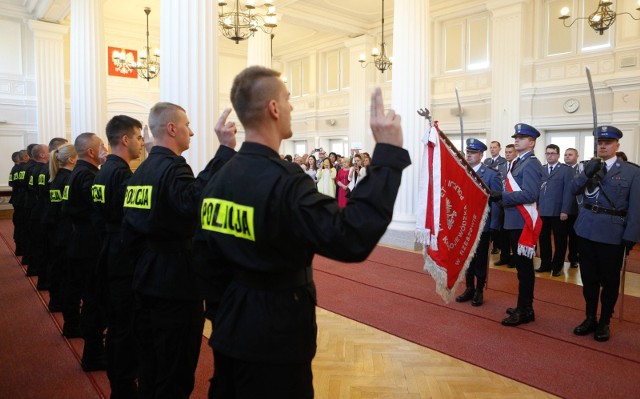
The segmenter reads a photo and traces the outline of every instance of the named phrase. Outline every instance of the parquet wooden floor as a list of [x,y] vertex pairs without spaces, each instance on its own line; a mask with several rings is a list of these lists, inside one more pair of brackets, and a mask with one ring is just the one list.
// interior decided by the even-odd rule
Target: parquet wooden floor
[[[317,308],[318,348],[313,364],[315,394],[317,399],[421,399],[462,398],[466,399],[537,398],[555,398],[557,397],[527,385],[386,333],[323,309]],[[549,274],[538,274],[536,278],[549,278],[572,284],[580,284],[579,269],[569,269],[567,262],[562,277],[553,277]],[[640,296],[640,275],[627,272],[625,292],[629,295]],[[205,336],[210,334],[210,326],[205,326]],[[501,266],[500,270],[516,271]],[[491,264],[498,258],[492,255]],[[540,261],[536,258],[536,267]]]

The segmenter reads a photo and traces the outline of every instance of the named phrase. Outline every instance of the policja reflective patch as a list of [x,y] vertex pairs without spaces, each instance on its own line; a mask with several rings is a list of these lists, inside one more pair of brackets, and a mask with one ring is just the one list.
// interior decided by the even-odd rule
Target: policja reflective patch
[[70,187],[69,185],[65,185],[63,190],[62,199],[63,200],[68,200],[69,188]]
[[127,186],[125,197],[124,207],[144,209],[151,209],[152,188],[149,184],[148,186]]
[[253,241],[255,241],[254,231],[254,208],[247,206],[236,204],[230,201],[214,198],[205,198],[201,210],[201,224],[203,229],[233,236]]
[[38,177],[38,185],[45,185],[45,179],[46,175],[44,174],[39,174]]
[[63,198],[61,193],[60,190],[50,190],[50,202],[54,203],[61,202],[62,202]]
[[105,203],[105,186],[103,185],[94,184],[93,186],[92,184],[92,194],[93,202],[96,203]]

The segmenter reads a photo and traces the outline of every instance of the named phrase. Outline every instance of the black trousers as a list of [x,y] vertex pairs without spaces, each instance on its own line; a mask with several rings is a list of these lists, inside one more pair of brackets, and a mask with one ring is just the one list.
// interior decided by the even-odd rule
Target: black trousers
[[24,256],[26,251],[24,240],[25,242],[25,225],[27,221],[26,218],[26,211],[23,206],[14,204],[14,211],[12,219],[13,220],[14,228],[13,238],[16,245],[16,255]]
[[508,230],[510,243],[512,252],[511,260],[511,264],[516,267],[519,285],[518,290],[518,297],[517,308],[522,309],[532,308],[535,279],[535,274],[533,266],[533,259],[530,259],[517,253],[518,241],[522,232],[521,228],[516,230]]
[[[542,216],[542,227],[539,238],[541,265],[541,269],[550,269],[554,271],[558,271],[563,269],[565,256],[567,248],[567,226],[566,221],[562,221],[559,216]],[[551,236],[552,232],[554,239],[554,248],[552,248],[551,241]]]
[[135,299],[132,287],[132,276],[122,276],[120,277],[112,277],[109,281],[108,289],[107,334],[106,340],[107,372],[111,387],[111,399],[136,398],[137,387],[136,380],[138,376],[138,368],[137,345],[134,330],[134,311]]
[[600,295],[601,309],[601,314],[600,318],[601,322],[608,323],[613,313],[618,296],[618,292],[620,283],[620,273],[624,256],[624,245],[605,244],[578,237],[578,248],[580,255],[580,269],[583,286],[583,294],[586,304],[586,313],[587,317],[593,317],[597,316],[598,298]]
[[296,364],[271,364],[250,362],[232,358],[214,350],[214,372],[209,391],[208,399],[248,399],[261,398],[296,399],[310,399],[314,397],[312,378],[311,362]]
[[500,260],[509,263],[511,256],[511,249],[508,231],[502,228],[498,233],[499,246],[500,250]]
[[569,215],[567,222],[568,238],[568,250],[569,248],[568,258],[569,262],[573,263],[575,262],[579,262],[579,256],[578,258],[579,253],[578,248],[578,238],[573,227],[577,218],[577,214],[573,215]]
[[490,242],[491,232],[483,232],[481,235],[480,240],[476,248],[475,254],[471,261],[466,273],[466,286],[473,289],[473,284],[474,276],[476,279],[476,289],[481,290],[485,287],[487,271],[488,251]]
[[204,309],[202,300],[181,300],[162,298],[136,293],[136,307],[134,317],[134,326],[137,340],[139,355],[139,367],[138,394],[140,399],[188,399],[194,387],[195,381],[195,372],[202,342],[202,332],[204,324]]

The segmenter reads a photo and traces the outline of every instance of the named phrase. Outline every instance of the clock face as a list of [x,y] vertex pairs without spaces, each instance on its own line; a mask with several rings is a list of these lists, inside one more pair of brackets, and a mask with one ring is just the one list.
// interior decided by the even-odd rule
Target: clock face
[[576,99],[568,99],[564,104],[563,106],[564,110],[568,113],[572,113],[577,111],[580,105],[579,101]]

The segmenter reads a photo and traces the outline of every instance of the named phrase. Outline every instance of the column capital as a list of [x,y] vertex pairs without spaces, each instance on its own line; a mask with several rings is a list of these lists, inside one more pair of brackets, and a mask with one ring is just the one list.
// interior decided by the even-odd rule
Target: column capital
[[68,33],[69,29],[69,26],[60,24],[35,20],[29,20],[28,23],[29,28],[39,37],[60,38]]

